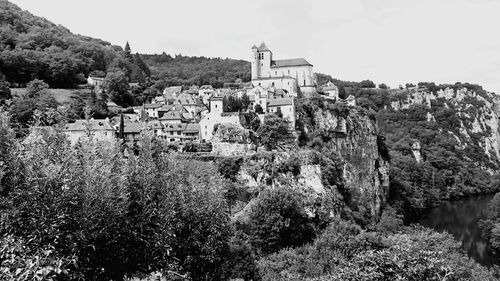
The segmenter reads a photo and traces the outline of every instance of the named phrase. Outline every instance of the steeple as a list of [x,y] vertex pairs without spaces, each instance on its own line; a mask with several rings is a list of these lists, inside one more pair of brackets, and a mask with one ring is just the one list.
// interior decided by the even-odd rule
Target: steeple
[[258,51],[263,52],[267,51],[271,52],[270,50],[265,43],[266,42],[262,42],[259,47],[258,50]]

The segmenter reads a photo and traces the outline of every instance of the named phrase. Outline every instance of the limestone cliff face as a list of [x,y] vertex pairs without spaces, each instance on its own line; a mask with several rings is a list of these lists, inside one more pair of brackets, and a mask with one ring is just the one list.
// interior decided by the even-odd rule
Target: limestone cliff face
[[[397,98],[390,103],[391,110],[403,110],[408,109],[413,105],[423,105],[427,111],[427,122],[435,123],[440,133],[449,135],[456,141],[455,145],[456,149],[465,151],[470,161],[491,173],[495,173],[500,167],[500,126],[499,122],[500,112],[500,97],[494,94],[481,90],[476,91],[465,88],[457,89],[447,88],[432,92],[426,89],[403,90],[396,94]],[[435,116],[439,110],[442,112],[443,107],[453,114],[447,118],[457,117],[457,126],[444,126],[437,121]],[[476,147],[480,149],[474,149],[474,153],[467,153],[467,151]]]
[[375,121],[365,114],[354,107],[348,107],[348,114],[338,114],[335,110],[319,109],[315,111],[313,121],[314,125],[310,130],[319,130],[323,135],[327,135],[330,139],[324,145],[337,154],[339,158],[335,161],[341,161],[342,169],[342,178],[345,189],[349,191],[350,197],[350,205],[356,208],[361,209],[365,208],[371,214],[372,218],[379,218],[381,207],[385,202],[389,185],[389,180],[388,171],[389,163],[380,156],[378,142],[378,129]]
[[[247,183],[248,188],[257,192],[262,189],[283,185],[292,186],[303,190],[315,198],[338,194],[334,196],[339,201],[334,203],[338,208],[334,207],[329,210],[332,216],[337,216],[345,204],[355,211],[372,220],[378,220],[388,192],[389,182],[388,169],[389,163],[380,156],[378,141],[378,129],[375,121],[362,110],[355,107],[339,104],[343,109],[341,113],[333,108],[335,103],[320,98],[308,105],[314,108],[307,113],[303,111],[298,116],[303,125],[302,129],[309,139],[308,143],[303,143],[287,150],[261,152],[245,159],[240,171],[239,178]],[[321,145],[312,145],[317,137],[322,139]]]

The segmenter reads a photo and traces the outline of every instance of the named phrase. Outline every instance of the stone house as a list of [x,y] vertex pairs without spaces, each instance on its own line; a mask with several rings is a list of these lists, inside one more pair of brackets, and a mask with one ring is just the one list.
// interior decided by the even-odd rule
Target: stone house
[[108,119],[92,119],[88,120],[84,119],[79,119],[73,123],[69,123],[64,127],[63,131],[73,146],[81,139],[91,137],[96,140],[101,141],[113,141],[115,138],[115,130],[110,123]]

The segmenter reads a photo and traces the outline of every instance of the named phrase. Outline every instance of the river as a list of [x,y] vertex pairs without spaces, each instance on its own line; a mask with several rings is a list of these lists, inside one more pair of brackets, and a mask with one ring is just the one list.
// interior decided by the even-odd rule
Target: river
[[421,224],[427,227],[432,228],[438,231],[446,231],[454,236],[454,238],[462,243],[462,247],[467,253],[471,257],[479,263],[488,266],[498,263],[498,259],[488,250],[486,241],[481,235],[481,231],[477,222],[485,216],[485,209],[490,200],[493,198],[493,195],[486,195],[477,197],[469,198],[457,201],[452,201],[446,202],[439,206],[430,210],[419,222]]

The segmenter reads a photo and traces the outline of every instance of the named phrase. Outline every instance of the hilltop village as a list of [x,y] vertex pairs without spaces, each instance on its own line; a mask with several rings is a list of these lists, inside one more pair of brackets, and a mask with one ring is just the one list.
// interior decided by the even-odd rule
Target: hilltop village
[[[229,87],[215,89],[211,85],[193,86],[186,88],[175,86],[165,88],[161,96],[156,96],[151,102],[133,107],[133,113],[123,113],[123,109],[110,100],[107,104],[108,109],[117,113],[116,117],[103,119],[82,119],[66,125],[64,131],[72,144],[77,143],[79,139],[90,134],[97,140],[122,140],[125,145],[132,147],[139,141],[143,133],[148,132],[154,135],[157,139],[183,147],[188,143],[197,143],[197,151],[211,151],[211,144],[215,128],[220,124],[227,124],[243,130],[244,114],[255,113],[262,123],[266,114],[274,113],[287,121],[290,129],[294,131],[296,120],[295,99],[305,97],[320,92],[325,99],[338,100],[339,90],[331,81],[324,85],[317,85],[313,65],[303,58],[276,60],[272,52],[263,41],[258,47],[254,45],[251,49],[251,81],[245,84],[239,79]],[[92,90],[98,93],[102,92],[104,79],[97,77],[89,77],[87,81]],[[351,95],[344,102],[354,106],[355,100]],[[231,106],[230,103],[235,103],[239,106]]]

